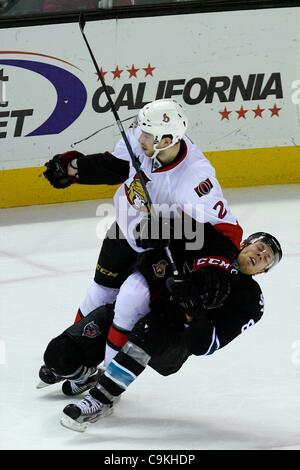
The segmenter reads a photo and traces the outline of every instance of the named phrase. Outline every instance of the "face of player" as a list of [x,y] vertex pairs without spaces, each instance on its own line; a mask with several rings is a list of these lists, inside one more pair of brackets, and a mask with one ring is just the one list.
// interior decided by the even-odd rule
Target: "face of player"
[[262,241],[258,240],[244,247],[239,254],[238,258],[238,262],[239,266],[241,272],[248,275],[253,275],[261,273],[271,265],[274,260],[274,255],[272,250],[270,246]]
[[[154,143],[154,139],[153,135],[142,131],[142,132],[139,138],[139,142],[142,148],[144,153],[149,157],[152,157],[154,153],[154,147],[153,149]],[[163,138],[157,145],[158,150],[159,148],[163,149],[166,145],[168,145],[167,139]]]
[[154,138],[152,134],[146,133],[142,131],[142,132],[139,138],[139,142],[142,148],[144,153],[148,156],[151,157],[154,153],[153,144],[154,146]]

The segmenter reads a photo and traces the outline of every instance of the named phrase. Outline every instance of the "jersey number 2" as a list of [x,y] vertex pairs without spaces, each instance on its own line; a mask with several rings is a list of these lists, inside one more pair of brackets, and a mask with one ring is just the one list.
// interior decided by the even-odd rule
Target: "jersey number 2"
[[226,216],[227,212],[227,211],[224,206],[224,203],[222,201],[218,201],[213,207],[214,210],[218,210],[218,218],[222,219]]

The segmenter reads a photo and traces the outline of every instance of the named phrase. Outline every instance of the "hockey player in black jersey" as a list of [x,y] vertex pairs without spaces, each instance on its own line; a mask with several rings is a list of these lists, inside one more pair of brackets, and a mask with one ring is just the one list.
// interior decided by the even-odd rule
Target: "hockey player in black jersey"
[[[53,384],[62,378],[67,379],[62,386],[65,394],[74,395],[89,388],[92,382],[95,386],[83,400],[65,407],[61,421],[64,426],[80,431],[84,430],[87,422],[96,421],[99,417],[110,414],[117,399],[145,368],[148,365],[164,376],[177,372],[190,355],[209,355],[225,346],[236,337],[257,322],[262,317],[264,305],[261,289],[251,276],[267,271],[278,263],[282,256],[280,244],[275,237],[260,231],[248,237],[243,243],[235,265],[229,265],[224,258],[209,252],[201,252],[197,258],[184,261],[186,275],[184,281],[168,283],[168,291],[164,287],[158,295],[154,294],[151,306],[151,313],[137,323],[124,345],[102,375],[90,374],[103,359],[105,342],[113,317],[113,309],[111,305],[100,307],[49,343],[44,356],[45,364],[40,371],[43,379],[47,370]],[[162,253],[158,251],[145,254],[140,264],[140,269],[147,280],[153,293],[157,292],[158,285],[155,266],[160,263]],[[208,231],[214,230],[211,226]]]

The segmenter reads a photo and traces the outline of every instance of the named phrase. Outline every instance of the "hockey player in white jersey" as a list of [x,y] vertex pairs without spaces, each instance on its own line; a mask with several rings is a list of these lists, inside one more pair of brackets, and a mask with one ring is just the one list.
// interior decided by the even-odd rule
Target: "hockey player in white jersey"
[[[147,199],[132,163],[125,142],[120,140],[112,153],[107,152],[88,156],[72,151],[57,155],[46,164],[45,176],[55,188],[64,188],[74,183],[83,184],[113,184],[122,183],[115,195],[116,221],[108,232],[101,248],[94,279],[77,314],[77,321],[99,306],[116,301],[114,321],[109,337],[109,344],[106,355],[106,363],[110,362],[116,351],[122,347],[134,324],[149,311],[149,292],[148,285],[140,274],[135,272],[128,276],[133,269],[139,252],[160,246],[167,241],[155,240],[146,240],[137,235],[139,224],[147,218]],[[239,248],[242,236],[242,230],[230,209],[215,174],[215,170],[199,149],[185,134],[187,130],[187,118],[181,105],[173,100],[161,99],[148,104],[139,112],[137,122],[127,132],[128,140],[139,163],[143,178],[154,206],[158,204],[162,217],[180,218],[184,213],[197,221],[211,224],[231,241],[234,246]]]

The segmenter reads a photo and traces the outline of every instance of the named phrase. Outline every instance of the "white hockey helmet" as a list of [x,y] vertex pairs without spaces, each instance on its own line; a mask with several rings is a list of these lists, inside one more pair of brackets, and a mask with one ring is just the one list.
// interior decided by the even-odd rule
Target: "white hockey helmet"
[[[158,144],[164,135],[172,135],[172,143],[168,148],[176,144],[184,135],[186,133],[188,121],[182,106],[173,99],[159,99],[146,105],[139,111],[138,118],[138,124],[141,130],[154,136],[154,144]],[[156,145],[154,145],[154,149],[156,150]]]

